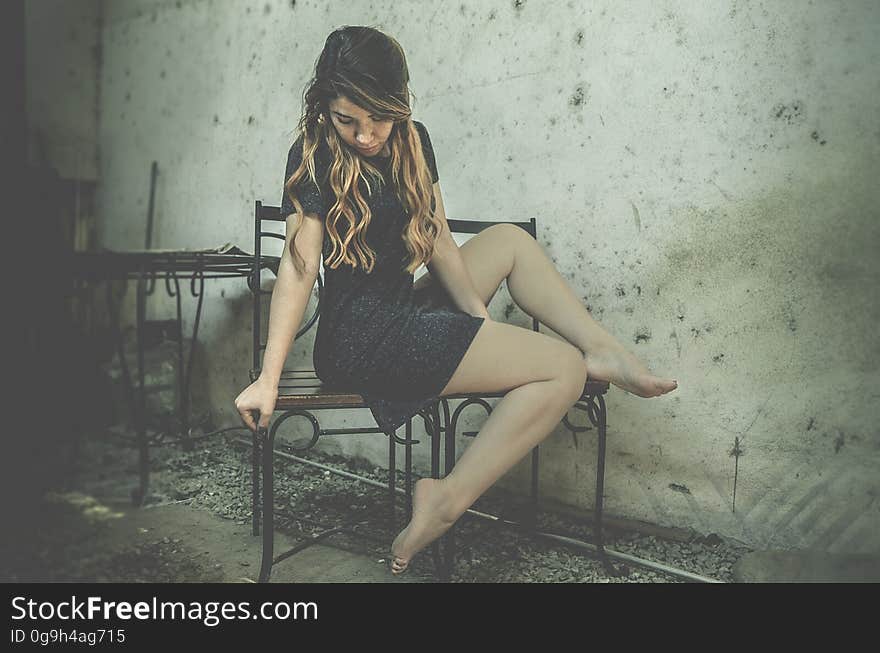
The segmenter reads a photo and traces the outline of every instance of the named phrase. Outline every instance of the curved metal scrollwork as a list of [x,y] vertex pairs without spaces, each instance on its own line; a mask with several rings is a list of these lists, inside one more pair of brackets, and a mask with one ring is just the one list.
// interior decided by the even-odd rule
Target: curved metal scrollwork
[[[196,297],[201,297],[203,292],[204,286],[204,274],[203,270],[199,270],[193,274],[190,280],[190,288],[191,296]],[[196,282],[197,278],[199,281],[199,289],[197,293],[196,289]]]
[[404,446],[411,446],[415,444],[419,444],[420,440],[408,440],[398,437],[395,432],[386,432],[387,435],[393,439],[395,443],[400,444]]
[[178,320],[178,326],[180,327],[182,335],[182,310],[180,286],[179,280],[177,276],[173,274],[174,288],[174,293],[171,293],[170,289],[168,289],[168,281],[169,277],[166,277],[166,288],[171,295],[176,299],[176,305]]
[[306,446],[300,447],[290,444],[291,448],[297,452],[303,452],[309,450],[318,442],[320,435],[320,430],[318,421],[311,412],[303,410],[290,410],[285,412],[273,422],[269,430],[269,438],[274,439],[276,433],[281,424],[287,419],[295,415],[302,415],[311,421],[313,430],[312,437]]
[[148,296],[153,294],[155,290],[156,274],[156,270],[149,270],[145,272],[142,270],[140,274],[140,279],[144,284],[144,294]]
[[[164,278],[166,289],[166,291],[170,297],[176,297],[179,293],[179,283],[177,275],[172,273],[173,274],[166,274]],[[174,285],[172,290],[171,281],[174,280]]]
[[[586,401],[581,400],[575,403],[572,407],[585,411],[589,419],[593,426],[598,427],[605,425],[606,409],[604,398],[602,395],[591,395],[585,397]],[[579,433],[591,430],[590,426],[574,426],[568,419],[567,413],[562,419],[563,424],[573,433]]]
[[[479,404],[484,408],[488,417],[492,412],[492,406],[485,400],[479,397],[471,397],[461,402],[454,410],[450,422],[450,428],[452,433],[455,434],[458,420],[461,412],[467,407],[472,404]],[[478,432],[466,432],[462,434],[473,438]]]
[[433,423],[433,419],[430,415],[431,407],[426,407],[418,411],[418,415],[422,417],[425,430],[432,438],[435,431]]
[[[188,360],[185,368],[184,387],[184,396],[190,397],[190,383],[192,376],[193,356],[196,348],[195,343],[198,332],[204,296],[204,278],[200,270],[198,274],[200,282],[199,294],[194,293],[194,284],[196,275],[194,275],[191,281],[191,292],[193,296],[198,298],[197,306],[194,318],[193,334],[192,339],[193,346],[190,347]],[[180,309],[178,309],[178,319],[180,319]]]

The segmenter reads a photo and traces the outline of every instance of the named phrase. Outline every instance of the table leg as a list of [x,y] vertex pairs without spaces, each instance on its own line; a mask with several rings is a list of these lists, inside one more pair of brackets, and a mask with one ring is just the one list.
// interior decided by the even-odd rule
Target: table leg
[[138,278],[136,304],[136,332],[139,388],[137,403],[138,407],[135,413],[135,424],[138,450],[139,454],[139,487],[132,491],[133,505],[140,506],[146,501],[149,485],[149,451],[146,430],[145,370],[144,369],[144,349],[143,336],[145,316],[145,283],[142,275]]

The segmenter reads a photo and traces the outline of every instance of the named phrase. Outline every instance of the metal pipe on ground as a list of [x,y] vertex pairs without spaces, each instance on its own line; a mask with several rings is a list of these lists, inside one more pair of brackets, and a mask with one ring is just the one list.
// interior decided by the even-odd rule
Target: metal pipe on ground
[[[606,546],[603,550],[608,557],[694,582],[711,583],[724,583],[722,581],[690,572],[674,567],[614,550]],[[526,528],[521,523],[472,509],[465,511],[474,516],[525,530],[529,533],[560,542],[568,545],[598,553],[598,549],[594,544],[566,536]],[[274,451],[274,454],[283,458],[324,470],[337,475],[387,490],[386,484],[280,451]],[[235,437],[234,441],[247,446],[252,446],[252,442]],[[405,494],[406,490],[402,488],[395,488],[396,493]]]

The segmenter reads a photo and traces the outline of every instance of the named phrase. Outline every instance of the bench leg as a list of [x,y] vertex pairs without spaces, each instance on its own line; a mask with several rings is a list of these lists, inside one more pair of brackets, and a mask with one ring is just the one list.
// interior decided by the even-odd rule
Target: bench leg
[[145,304],[146,300],[143,272],[138,279],[136,305],[136,329],[138,376],[139,381],[136,417],[136,437],[139,453],[139,487],[132,492],[133,504],[138,507],[143,505],[146,500],[149,489],[149,449],[146,428],[147,417],[145,392],[144,345]]
[[396,443],[395,438],[389,435],[389,450],[388,454],[389,460],[389,475],[388,479],[389,501],[389,506],[391,522],[394,525],[395,518],[396,496]]
[[598,555],[604,566],[609,574],[615,576],[624,575],[622,571],[617,569],[611,562],[604,549],[603,516],[604,481],[607,422],[607,413],[604,399],[601,395],[597,397],[598,403],[597,415],[598,443],[597,478],[594,517],[594,537]]
[[[431,429],[431,478],[440,479],[440,437],[441,433],[439,417],[439,401],[428,408],[430,417]],[[441,543],[443,538],[439,538],[432,543],[432,556],[434,561],[434,565],[441,582],[447,582],[448,578],[446,574],[447,570],[443,560]]]
[[598,553],[604,558],[605,557],[604,546],[603,525],[602,521],[603,513],[604,473],[605,462],[606,432],[604,420],[604,413],[600,417],[598,448],[597,473],[597,481],[595,497],[594,520],[594,538]]
[[273,562],[274,548],[274,511],[273,478],[274,469],[273,460],[273,434],[268,430],[260,429],[262,439],[263,505],[263,541],[261,567],[258,582],[263,583],[268,582]]
[[[456,451],[455,434],[451,426],[447,401],[443,399],[444,419],[445,462],[444,469],[444,476],[448,476],[452,471],[455,465]],[[444,567],[443,574],[444,582],[448,582],[451,577],[454,566],[456,554],[455,532],[456,526],[454,523],[442,538],[445,543]],[[439,417],[439,407],[438,409],[438,419]]]
[[411,417],[406,423],[405,430],[405,439],[407,443],[405,450],[405,482],[407,521],[411,520],[412,514],[412,423]]
[[258,431],[253,431],[252,436],[252,534],[259,537],[260,533],[261,508],[260,503],[260,467],[261,437]]

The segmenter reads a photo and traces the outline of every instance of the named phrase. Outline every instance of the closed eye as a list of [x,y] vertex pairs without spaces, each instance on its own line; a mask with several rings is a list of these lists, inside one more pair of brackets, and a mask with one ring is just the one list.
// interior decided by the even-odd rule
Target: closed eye
[[[348,116],[346,116],[337,112],[333,112],[336,114],[338,122],[345,125],[352,124],[353,120]],[[376,118],[374,115],[369,117],[376,122],[387,122],[393,120],[390,118]]]

